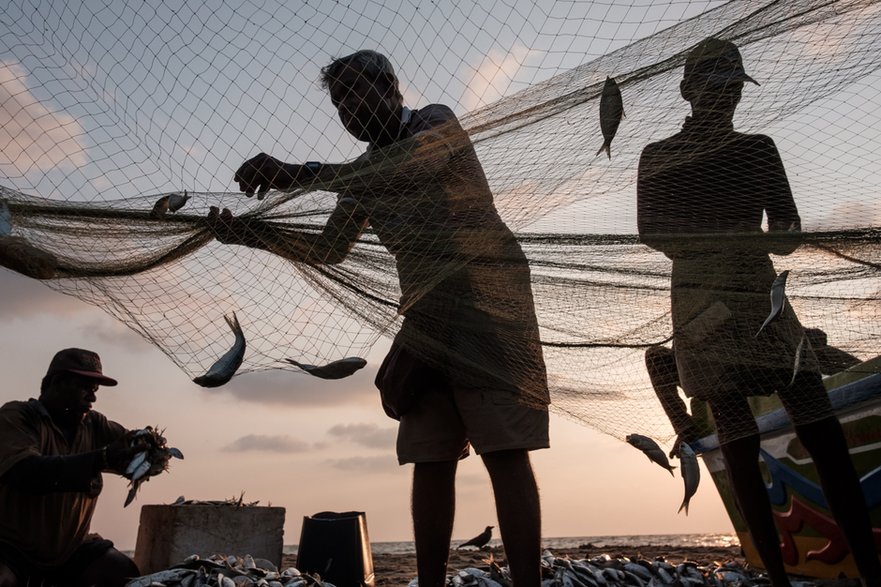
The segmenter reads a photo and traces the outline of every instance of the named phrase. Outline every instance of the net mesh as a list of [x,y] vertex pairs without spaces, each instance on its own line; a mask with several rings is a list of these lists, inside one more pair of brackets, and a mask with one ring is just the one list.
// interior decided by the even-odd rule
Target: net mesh
[[[637,184],[700,158],[694,149],[639,169],[645,146],[678,133],[689,110],[679,91],[687,53],[710,35],[736,42],[748,73],[762,85],[746,87],[734,120],[737,131],[771,136],[781,155],[802,223],[801,245],[789,255],[771,255],[775,273],[788,269],[787,304],[805,327],[821,329],[829,344],[863,360],[879,355],[879,227],[878,172],[881,3],[864,1],[734,2],[530,2],[341,4],[243,2],[241,6],[156,3],[46,3],[10,1],[0,27],[0,194],[12,216],[3,264],[45,279],[48,286],[98,306],[156,345],[190,377],[204,373],[233,341],[222,315],[236,312],[249,346],[239,372],[293,368],[283,357],[317,365],[366,351],[401,328],[400,287],[394,258],[372,228],[365,231],[344,262],[332,265],[298,263],[261,250],[217,243],[204,220],[210,206],[224,207],[282,232],[319,234],[338,200],[335,186],[271,193],[263,200],[243,198],[231,181],[236,166],[260,150],[288,161],[352,161],[364,148],[343,130],[319,80],[319,70],[334,58],[364,47],[379,49],[394,62],[408,106],[442,103],[451,106],[470,137],[502,220],[514,233],[530,265],[532,292],[553,409],[620,439],[635,431],[666,442],[674,436],[646,372],[645,349],[672,341],[671,260],[637,236]],[[434,286],[465,268],[481,267],[472,289],[473,307],[497,321],[517,320],[524,300],[506,272],[492,270],[511,256],[493,232],[429,223],[408,226],[420,243],[457,242],[440,262],[433,247],[411,271],[425,274],[407,299],[430,298]],[[466,312],[463,324],[443,318],[457,297],[449,294],[426,320],[425,353],[460,329],[472,338],[455,347],[470,370],[498,377],[530,360],[529,340],[497,326],[483,328]],[[757,331],[770,308],[768,272],[753,280],[758,261],[744,263],[746,240],[735,235],[710,239],[716,252],[739,260],[720,262],[728,276],[746,283],[749,323]],[[608,75],[618,81],[625,115],[611,144],[611,158],[601,155],[600,98]],[[410,206],[409,218],[427,215],[424,195],[391,164],[379,164],[385,187],[366,186]],[[796,336],[801,364],[793,366],[793,350],[768,353],[752,371],[782,370],[789,374],[817,370]],[[159,218],[150,211],[161,196],[185,190],[189,198],[182,209]],[[717,343],[717,353],[740,357],[743,337]],[[706,201],[736,216],[742,204],[716,195]],[[706,255],[696,269],[682,269],[686,280],[706,280]],[[471,172],[449,164],[439,182]],[[746,167],[729,172],[732,184],[754,172]],[[700,328],[713,334],[723,312]],[[705,254],[707,238],[687,240]],[[714,305],[692,299],[684,303],[703,310]],[[765,189],[759,173],[748,189]]]

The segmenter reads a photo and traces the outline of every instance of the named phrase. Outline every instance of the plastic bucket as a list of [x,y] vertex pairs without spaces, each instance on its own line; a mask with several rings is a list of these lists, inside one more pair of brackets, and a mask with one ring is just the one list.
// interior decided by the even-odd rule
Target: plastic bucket
[[319,575],[322,580],[332,583],[337,587],[374,587],[375,581],[371,548],[367,528],[365,512],[321,512],[309,517],[304,517],[299,541],[296,567],[302,572]]

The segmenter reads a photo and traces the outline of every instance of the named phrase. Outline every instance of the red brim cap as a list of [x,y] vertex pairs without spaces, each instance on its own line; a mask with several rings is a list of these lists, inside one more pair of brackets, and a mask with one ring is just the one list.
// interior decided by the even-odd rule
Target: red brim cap
[[100,385],[109,386],[116,386],[119,381],[94,371],[89,371],[73,369],[67,369],[67,371],[86,377],[97,380]]

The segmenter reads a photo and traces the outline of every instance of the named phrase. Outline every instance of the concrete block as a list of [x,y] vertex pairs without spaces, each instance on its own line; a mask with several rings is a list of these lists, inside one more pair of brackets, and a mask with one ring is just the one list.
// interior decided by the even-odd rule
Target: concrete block
[[281,507],[240,506],[225,504],[187,504],[183,505],[142,505],[135,554],[135,562],[143,574],[153,573],[178,563],[195,553],[203,557],[218,554],[243,556],[249,554],[256,558],[265,558],[280,567],[282,555],[285,509]]

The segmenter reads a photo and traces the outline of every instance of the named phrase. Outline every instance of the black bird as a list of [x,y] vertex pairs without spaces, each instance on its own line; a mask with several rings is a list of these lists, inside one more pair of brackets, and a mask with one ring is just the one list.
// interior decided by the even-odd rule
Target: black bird
[[477,536],[457,546],[457,549],[467,546],[474,546],[479,549],[488,544],[492,537],[492,530],[495,526],[487,526],[483,532]]

